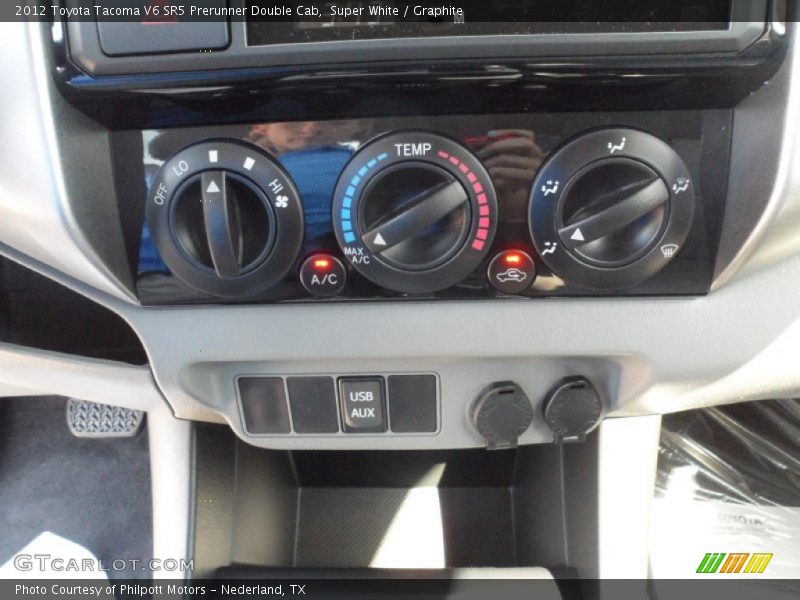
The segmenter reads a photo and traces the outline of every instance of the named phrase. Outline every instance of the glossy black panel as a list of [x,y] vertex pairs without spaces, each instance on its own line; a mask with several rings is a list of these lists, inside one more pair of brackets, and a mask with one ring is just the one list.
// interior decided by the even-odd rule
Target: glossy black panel
[[58,68],[54,75],[65,98],[112,130],[288,120],[360,118],[408,115],[489,114],[540,111],[620,111],[731,108],[770,79],[782,62],[786,48],[784,32],[767,24],[759,38],[745,48],[711,49],[686,45],[660,55],[657,41],[647,38],[646,45],[633,52],[629,43],[598,47],[576,55],[576,44],[594,40],[599,36],[578,36],[568,43],[559,35],[544,54],[538,46],[526,50],[518,45],[509,50],[498,35],[490,45],[479,37],[466,40],[470,43],[452,56],[420,51],[417,41],[400,40],[405,50],[379,53],[353,49],[349,59],[329,49],[312,61],[303,48],[324,46],[299,44],[278,46],[287,50],[282,63],[257,53],[266,47],[250,48],[256,54],[242,61],[231,61],[226,53],[208,53],[199,61],[179,62],[188,55],[168,56],[158,69],[150,59],[145,70],[91,77],[68,58],[65,42],[55,44]]
[[392,2],[382,4],[368,1],[347,2],[343,5],[325,2],[316,20],[277,16],[275,4],[267,0],[246,0],[250,11],[247,21],[247,44],[254,45],[407,38],[461,36],[557,33],[603,33],[619,31],[697,31],[727,29],[731,16],[731,0],[638,0],[634,2],[610,1],[539,0],[535,2],[491,2],[477,3],[466,10],[449,5],[438,5],[433,13],[416,4],[411,11]]
[[[285,279],[265,294],[244,301],[251,302],[295,301],[335,302],[345,300],[419,298],[486,298],[500,296],[487,282],[486,271],[489,259],[502,249],[515,248],[527,252],[536,260],[539,276],[528,296],[702,294],[708,291],[718,239],[726,187],[731,119],[730,110],[662,111],[655,112],[557,113],[524,113],[497,115],[450,115],[272,123],[259,121],[250,124],[144,131],[144,156],[129,157],[145,165],[140,175],[150,181],[161,163],[186,145],[210,138],[233,138],[253,142],[277,158],[296,184],[304,206],[306,227],[303,250]],[[305,258],[319,251],[342,257],[331,224],[331,201],[338,177],[357,148],[378,135],[402,129],[422,129],[450,136],[472,150],[489,172],[496,188],[499,206],[499,224],[496,238],[488,258],[457,286],[426,296],[411,296],[387,291],[369,282],[349,267],[347,287],[337,298],[323,300],[312,298],[299,282],[299,268]],[[697,202],[693,227],[681,254],[662,271],[644,283],[618,292],[599,292],[567,285],[547,270],[534,249],[527,224],[527,208],[531,184],[541,164],[551,152],[570,137],[599,126],[631,127],[644,130],[668,142],[685,162],[696,184]],[[221,301],[197,293],[165,271],[144,231],[137,289],[144,304],[211,303]],[[147,197],[133,193],[121,200],[125,205],[142,206]],[[443,114],[450,106],[441,103]]]

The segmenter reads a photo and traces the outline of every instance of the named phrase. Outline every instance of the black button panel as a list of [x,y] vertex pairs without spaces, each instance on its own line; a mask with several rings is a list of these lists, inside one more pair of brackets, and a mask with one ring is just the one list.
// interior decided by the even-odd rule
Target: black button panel
[[338,418],[336,408],[336,396],[332,377],[289,377],[287,383],[293,424],[295,433],[337,433],[339,429]]
[[339,380],[339,396],[343,427],[344,431],[350,433],[377,433],[386,431],[384,388],[383,377],[373,378],[344,378]]
[[388,386],[390,401],[390,418],[392,431],[396,433],[432,433],[438,430],[437,413],[437,383],[435,375],[393,375],[388,377]]
[[248,433],[255,434],[289,434],[291,429],[284,382],[282,378],[276,377],[266,377],[264,378],[241,378],[238,382],[245,428]]
[[249,435],[339,435],[362,434],[386,435],[405,434],[432,434],[438,432],[438,380],[435,374],[369,374],[365,375],[265,376],[243,376],[236,379],[244,431]]

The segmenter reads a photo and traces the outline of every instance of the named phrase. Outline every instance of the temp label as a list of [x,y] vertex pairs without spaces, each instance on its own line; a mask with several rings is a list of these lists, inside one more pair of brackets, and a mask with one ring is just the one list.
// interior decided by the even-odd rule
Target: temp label
[[432,149],[432,144],[428,143],[401,143],[393,145],[395,146],[397,156],[402,157],[423,157],[428,155]]

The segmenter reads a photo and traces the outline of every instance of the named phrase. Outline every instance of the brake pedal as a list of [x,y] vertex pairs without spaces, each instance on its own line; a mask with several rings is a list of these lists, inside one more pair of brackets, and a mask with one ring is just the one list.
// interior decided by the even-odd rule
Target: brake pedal
[[136,410],[70,398],[67,404],[66,411],[67,423],[72,434],[77,437],[84,438],[98,438],[133,437],[141,428],[144,416],[143,411]]

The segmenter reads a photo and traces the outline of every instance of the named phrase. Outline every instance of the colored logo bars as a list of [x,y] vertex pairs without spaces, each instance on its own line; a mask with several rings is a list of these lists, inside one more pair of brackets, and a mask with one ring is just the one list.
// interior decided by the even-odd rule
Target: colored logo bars
[[706,553],[696,570],[697,573],[711,574],[720,573],[738,573],[759,574],[764,572],[773,556],[773,553]]

